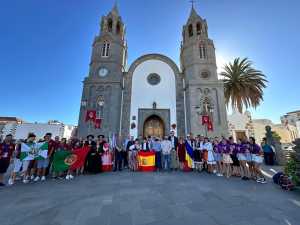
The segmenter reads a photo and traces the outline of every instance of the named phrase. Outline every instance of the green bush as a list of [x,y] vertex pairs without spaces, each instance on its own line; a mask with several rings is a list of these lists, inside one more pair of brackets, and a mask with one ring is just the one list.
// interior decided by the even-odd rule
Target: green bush
[[296,170],[297,166],[296,161],[295,159],[290,159],[285,166],[284,170],[287,175],[292,178],[292,180],[295,185],[299,185],[300,184],[300,180],[298,176],[296,174]]

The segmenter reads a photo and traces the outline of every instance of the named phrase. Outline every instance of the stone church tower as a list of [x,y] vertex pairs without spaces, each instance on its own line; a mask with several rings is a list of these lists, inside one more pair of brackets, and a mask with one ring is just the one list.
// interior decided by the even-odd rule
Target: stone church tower
[[218,136],[222,135],[227,136],[228,132],[226,110],[224,102],[224,91],[223,82],[218,80],[214,43],[208,36],[208,28],[206,20],[201,18],[197,13],[193,6],[186,25],[183,28],[182,37],[183,35],[180,58],[182,72],[185,78],[186,96],[186,128],[188,133],[207,135],[207,126],[202,126],[201,115],[209,115],[212,120],[213,126],[213,132],[209,132],[209,136]]
[[[125,40],[125,28],[116,6],[112,10],[107,16],[103,16],[101,22],[99,35],[95,37],[92,47],[92,52],[89,73],[83,82],[84,86],[82,96],[80,111],[78,133],[78,137],[83,137],[89,134],[99,135],[100,134],[108,135],[119,132],[121,112],[121,104],[123,81],[123,73],[125,69],[127,58],[127,48]],[[101,125],[97,130],[94,123],[85,121],[86,113],[88,109],[96,110],[97,118],[101,118]]]

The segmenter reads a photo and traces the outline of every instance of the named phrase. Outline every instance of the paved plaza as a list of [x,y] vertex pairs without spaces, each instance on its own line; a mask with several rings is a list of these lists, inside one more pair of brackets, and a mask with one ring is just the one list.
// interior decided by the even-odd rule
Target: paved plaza
[[298,192],[285,192],[271,182],[264,185],[258,184],[253,181],[243,181],[237,178],[228,179],[205,174],[177,172],[151,173],[133,173],[125,171],[121,172],[82,176],[71,181],[61,180],[51,180],[41,183],[24,185],[19,183],[12,187],[0,188],[1,211],[0,225],[110,225],[196,225],[200,224],[207,225],[213,224],[220,225],[273,225],[277,224],[290,225],[300,224],[300,196]]

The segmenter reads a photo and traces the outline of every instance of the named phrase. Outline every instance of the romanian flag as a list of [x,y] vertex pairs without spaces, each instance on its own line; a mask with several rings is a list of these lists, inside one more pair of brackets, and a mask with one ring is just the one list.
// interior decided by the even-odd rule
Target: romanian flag
[[138,154],[139,170],[142,171],[154,171],[155,169],[155,152],[146,152],[140,151]]
[[185,143],[186,149],[186,153],[185,157],[188,168],[192,169],[193,167],[193,149],[191,145],[186,141]]

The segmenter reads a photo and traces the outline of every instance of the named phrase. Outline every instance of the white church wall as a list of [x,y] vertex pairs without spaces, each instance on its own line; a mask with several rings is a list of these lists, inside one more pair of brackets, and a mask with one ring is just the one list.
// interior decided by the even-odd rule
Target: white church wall
[[[131,103],[130,120],[138,125],[138,110],[140,108],[152,108],[155,101],[157,105],[157,109],[170,109],[170,124],[176,123],[176,88],[175,75],[171,67],[166,63],[162,61],[153,59],[142,62],[140,65],[139,64],[133,73],[132,82],[132,90]],[[160,76],[161,80],[159,84],[155,85],[150,85],[147,80],[148,75],[152,73],[156,73]],[[136,137],[138,133],[138,126],[134,129],[130,129],[130,135]],[[135,116],[137,120],[132,120],[133,116]]]
[[59,136],[59,137],[63,137],[63,125],[61,124],[57,124],[29,123],[22,123],[24,124],[19,124],[16,126],[15,135],[14,139],[26,139],[29,133],[31,132],[35,134],[37,139],[42,139],[47,132],[52,133],[52,137]]

